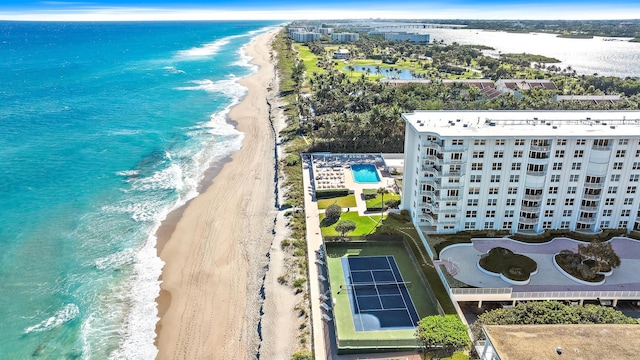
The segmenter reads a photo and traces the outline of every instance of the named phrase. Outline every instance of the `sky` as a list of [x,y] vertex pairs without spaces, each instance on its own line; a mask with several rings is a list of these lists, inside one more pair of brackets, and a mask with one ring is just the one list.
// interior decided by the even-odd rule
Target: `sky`
[[234,20],[238,19],[253,20],[353,19],[374,18],[399,19],[529,19],[640,19],[640,0],[613,0],[605,2],[598,0],[450,0],[242,0],[188,0],[184,2],[177,0],[132,0],[63,1],[0,0],[0,20],[102,21],[161,20]]

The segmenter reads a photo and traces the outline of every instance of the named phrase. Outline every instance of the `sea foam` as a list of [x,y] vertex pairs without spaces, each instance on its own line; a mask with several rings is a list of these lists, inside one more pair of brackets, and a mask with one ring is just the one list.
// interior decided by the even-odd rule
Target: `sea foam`
[[72,303],[66,305],[61,309],[57,311],[54,315],[46,319],[35,325],[29,327],[25,329],[24,333],[27,334],[34,332],[40,332],[50,330],[59,326],[67,322],[72,320],[78,316],[80,312],[78,306]]

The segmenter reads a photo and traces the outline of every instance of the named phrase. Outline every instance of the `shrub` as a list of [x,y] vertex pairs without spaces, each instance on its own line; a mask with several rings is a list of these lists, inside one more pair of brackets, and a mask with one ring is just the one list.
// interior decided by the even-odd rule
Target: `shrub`
[[400,200],[396,199],[391,199],[387,201],[386,200],[385,204],[387,208],[396,209],[398,208],[400,204]]
[[342,208],[339,205],[335,204],[331,204],[333,205],[329,205],[325,211],[325,218],[328,222],[333,223],[337,222],[340,218],[342,212]]
[[315,192],[317,200],[318,199],[323,199],[337,197],[345,196],[349,195],[349,189],[328,189],[324,190],[316,190]]
[[519,281],[523,281],[529,279],[531,273],[536,271],[537,267],[537,263],[529,257],[519,254],[514,253],[508,249],[500,247],[497,247],[490,250],[487,256],[482,257],[479,262],[479,265],[483,268],[494,273],[501,273],[506,277],[512,280]]

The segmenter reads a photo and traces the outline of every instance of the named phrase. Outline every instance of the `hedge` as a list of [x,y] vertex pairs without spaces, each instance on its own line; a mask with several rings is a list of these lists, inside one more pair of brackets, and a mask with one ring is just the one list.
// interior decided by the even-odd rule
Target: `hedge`
[[349,195],[349,189],[324,189],[322,190],[316,190],[315,195],[316,193],[316,198],[321,199],[344,196]]

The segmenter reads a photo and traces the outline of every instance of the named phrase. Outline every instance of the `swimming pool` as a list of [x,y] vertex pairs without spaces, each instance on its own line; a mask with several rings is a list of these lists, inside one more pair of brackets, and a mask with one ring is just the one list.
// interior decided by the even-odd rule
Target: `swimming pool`
[[377,170],[375,166],[370,164],[357,164],[350,166],[353,174],[354,181],[358,183],[376,183],[380,181],[380,178],[378,174]]

